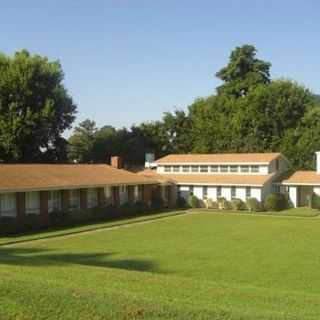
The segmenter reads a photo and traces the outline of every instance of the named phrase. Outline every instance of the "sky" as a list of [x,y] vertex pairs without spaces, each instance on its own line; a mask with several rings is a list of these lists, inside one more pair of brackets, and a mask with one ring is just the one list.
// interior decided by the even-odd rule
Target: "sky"
[[287,78],[295,80],[304,85],[316,93],[320,93],[320,65],[319,61],[320,45],[319,37],[320,25],[320,1],[304,0],[192,0],[54,0],[11,0],[1,2],[0,15],[0,51],[11,56],[16,51],[26,48],[30,52],[47,56],[52,60],[60,60],[65,74],[64,83],[78,107],[76,124],[87,118],[94,120],[98,126],[109,125],[117,127],[129,126],[145,121],[161,119],[163,112],[187,108],[196,98],[213,94],[220,83],[214,74],[227,64],[231,50],[244,44],[252,44],[258,49],[258,58],[272,62],[271,73],[272,78]]

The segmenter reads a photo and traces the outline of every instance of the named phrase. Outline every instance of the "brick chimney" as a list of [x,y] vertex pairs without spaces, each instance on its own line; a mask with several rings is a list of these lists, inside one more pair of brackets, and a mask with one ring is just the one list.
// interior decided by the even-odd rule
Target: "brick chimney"
[[123,162],[121,157],[119,156],[112,156],[111,159],[111,166],[118,169],[122,169],[123,167]]

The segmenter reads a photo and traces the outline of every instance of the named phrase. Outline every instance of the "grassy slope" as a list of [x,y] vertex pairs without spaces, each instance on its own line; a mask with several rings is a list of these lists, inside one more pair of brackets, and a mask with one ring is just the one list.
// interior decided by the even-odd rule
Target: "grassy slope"
[[42,242],[27,243],[23,245],[0,248],[0,319],[157,319],[317,319],[320,312],[320,261],[318,252],[320,243],[319,231],[320,219],[278,218],[266,216],[215,214],[204,213],[196,215],[178,216],[148,224],[134,225],[130,227],[61,239],[53,239]]

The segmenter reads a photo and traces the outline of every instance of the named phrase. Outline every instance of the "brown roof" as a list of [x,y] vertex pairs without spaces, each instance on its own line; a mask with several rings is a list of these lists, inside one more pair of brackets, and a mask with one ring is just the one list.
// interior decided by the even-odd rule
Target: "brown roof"
[[158,174],[156,170],[154,169],[145,169],[139,172],[138,173],[138,174],[146,177],[151,178],[162,184],[168,184],[175,183],[175,181],[174,181],[165,175]]
[[213,185],[234,185],[257,186],[262,186],[272,178],[275,174],[262,175],[258,175],[228,174],[224,175],[220,174],[209,174],[211,175],[203,174],[165,174],[161,175],[157,175],[174,183],[181,184],[186,184],[186,185],[190,184]]
[[301,184],[320,185],[320,174],[319,174],[315,171],[297,171],[282,181],[283,184],[297,184],[297,185]]
[[95,187],[109,185],[151,184],[157,182],[149,178],[123,170],[116,169],[108,165],[102,164],[78,164],[76,165],[68,164],[13,164],[0,164],[0,192],[36,190],[57,189],[62,189],[88,187]]
[[172,154],[162,157],[155,162],[159,164],[184,163],[268,163],[277,158],[281,156],[281,153],[228,153],[226,154]]

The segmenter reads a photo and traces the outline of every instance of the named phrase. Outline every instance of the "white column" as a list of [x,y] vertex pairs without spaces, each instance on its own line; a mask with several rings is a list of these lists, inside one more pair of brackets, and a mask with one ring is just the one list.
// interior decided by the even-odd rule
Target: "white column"
[[295,186],[290,186],[289,189],[289,195],[290,199],[293,204],[294,207],[297,207],[297,187]]
[[319,175],[320,171],[320,151],[316,152],[316,170]]

